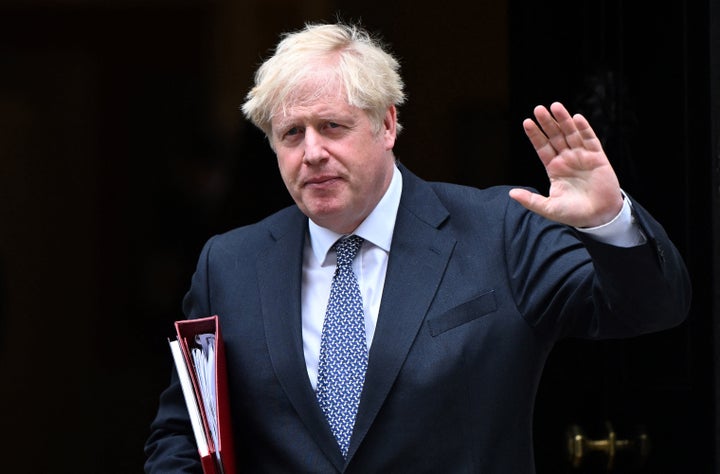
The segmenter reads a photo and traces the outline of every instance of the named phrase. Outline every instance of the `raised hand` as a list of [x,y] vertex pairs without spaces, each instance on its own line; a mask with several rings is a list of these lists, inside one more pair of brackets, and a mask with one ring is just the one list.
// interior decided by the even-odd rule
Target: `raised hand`
[[533,110],[537,123],[531,119],[524,119],[523,127],[545,168],[550,181],[548,197],[517,188],[510,191],[510,196],[528,209],[556,222],[577,227],[594,227],[611,221],[620,211],[623,199],[617,177],[604,152],[601,144],[587,120],[580,113],[572,116],[561,103],[555,102],[549,108],[538,106]]

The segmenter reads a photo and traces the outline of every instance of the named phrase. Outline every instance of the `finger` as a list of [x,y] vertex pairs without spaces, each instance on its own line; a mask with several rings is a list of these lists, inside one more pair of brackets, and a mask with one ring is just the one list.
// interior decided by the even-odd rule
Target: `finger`
[[[535,117],[540,126],[554,148],[559,153],[568,147],[563,130],[559,126],[558,122],[551,112],[543,106],[537,106],[534,110]],[[565,114],[569,116],[565,110]]]
[[540,194],[534,193],[522,188],[514,188],[509,191],[509,196],[516,201],[529,210],[542,216],[546,216],[546,203],[548,199]]
[[573,118],[574,124],[578,131],[578,134],[581,138],[583,142],[583,146],[587,149],[593,151],[602,151],[602,144],[587,120],[582,114],[576,114]]
[[567,110],[561,102],[554,102],[550,107],[552,113],[564,137],[564,139],[568,146],[572,148],[577,148],[584,147],[584,142],[576,123]]
[[547,166],[548,162],[554,158],[557,154],[557,152],[552,145],[547,137],[533,120],[528,118],[523,121],[523,127],[526,134],[543,164]]

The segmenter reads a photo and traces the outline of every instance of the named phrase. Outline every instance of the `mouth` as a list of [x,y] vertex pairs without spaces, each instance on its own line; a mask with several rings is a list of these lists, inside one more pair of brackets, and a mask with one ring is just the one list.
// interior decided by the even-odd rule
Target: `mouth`
[[334,176],[318,176],[307,179],[304,183],[304,187],[322,187],[334,184],[334,183],[339,181],[340,179],[339,177],[332,175]]

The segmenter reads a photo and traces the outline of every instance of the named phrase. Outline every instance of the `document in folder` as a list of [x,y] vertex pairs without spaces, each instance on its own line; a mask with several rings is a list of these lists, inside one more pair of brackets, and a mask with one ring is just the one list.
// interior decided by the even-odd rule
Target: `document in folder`
[[169,341],[171,350],[188,410],[202,465],[205,474],[235,474],[234,449],[227,382],[227,373],[223,341],[221,335],[217,315],[205,318],[176,321],[175,325],[177,338]]

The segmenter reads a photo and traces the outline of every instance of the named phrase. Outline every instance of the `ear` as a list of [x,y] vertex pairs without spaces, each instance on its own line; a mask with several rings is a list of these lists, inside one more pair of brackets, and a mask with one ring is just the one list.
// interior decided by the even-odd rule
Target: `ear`
[[388,109],[383,120],[383,125],[382,130],[384,143],[387,150],[392,150],[394,146],[397,134],[397,113],[395,105],[391,105]]

